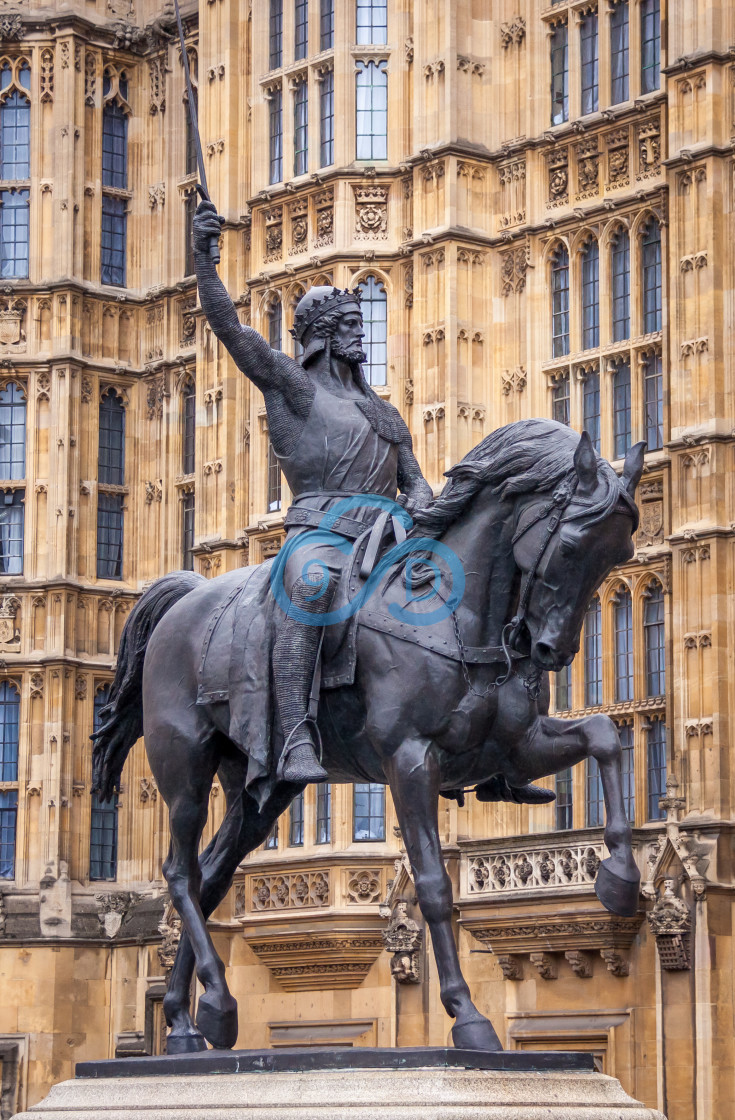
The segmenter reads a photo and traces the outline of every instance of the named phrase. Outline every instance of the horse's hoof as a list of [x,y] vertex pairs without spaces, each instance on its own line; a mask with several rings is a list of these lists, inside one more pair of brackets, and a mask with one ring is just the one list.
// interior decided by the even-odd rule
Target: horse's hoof
[[454,1047],[458,1049],[493,1051],[503,1051],[503,1046],[491,1023],[484,1016],[470,1021],[456,1024],[452,1029],[451,1034]]
[[599,865],[595,882],[595,892],[598,898],[607,910],[617,915],[625,917],[632,917],[637,914],[639,902],[640,874],[636,872],[636,877],[632,879],[623,877],[610,870],[607,859]]
[[167,1036],[166,1043],[166,1051],[167,1055],[191,1053],[203,1051],[207,1049],[206,1041],[202,1035],[198,1033],[192,1034],[176,1034],[172,1033]]
[[213,999],[205,993],[200,997],[197,1007],[196,1022],[197,1027],[206,1040],[216,1049],[232,1049],[237,1041],[238,1028],[237,1003],[233,997],[228,996],[221,1002],[215,1003]]

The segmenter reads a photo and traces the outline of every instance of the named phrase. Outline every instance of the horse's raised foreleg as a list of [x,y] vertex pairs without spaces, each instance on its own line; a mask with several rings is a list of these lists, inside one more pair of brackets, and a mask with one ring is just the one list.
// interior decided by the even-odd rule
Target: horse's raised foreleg
[[456,1019],[452,1032],[453,1044],[459,1048],[502,1050],[502,1045],[490,1022],[478,1011],[471,1000],[468,986],[462,974],[451,923],[453,903],[451,881],[444,865],[439,837],[438,810],[440,771],[435,749],[426,740],[407,740],[384,765],[394,799],[401,829],[413,873],[420,908],[430,930],[439,975],[441,1000],[448,1014]]
[[[220,769],[219,775],[228,800],[228,811],[218,832],[200,857],[201,887],[200,906],[204,919],[208,919],[227,894],[238,866],[244,856],[264,841],[278,817],[302,787],[287,783],[279,783],[261,811],[249,795],[242,792],[244,781],[232,783]],[[195,962],[191,941],[183,930],[164,1000],[164,1012],[171,1031],[167,1039],[167,1054],[182,1053],[205,1049],[204,1039],[193,1022],[190,1011],[190,991]]]
[[599,899],[608,910],[622,916],[634,916],[638,907],[640,873],[633,858],[631,828],[626,816],[622,786],[621,765],[622,753],[617,728],[609,717],[599,714],[576,721],[569,721],[547,717],[539,717],[528,737],[518,749],[514,760],[527,781],[566,769],[589,757],[595,758],[599,765],[606,810],[604,840],[610,854],[599,866],[595,887]]

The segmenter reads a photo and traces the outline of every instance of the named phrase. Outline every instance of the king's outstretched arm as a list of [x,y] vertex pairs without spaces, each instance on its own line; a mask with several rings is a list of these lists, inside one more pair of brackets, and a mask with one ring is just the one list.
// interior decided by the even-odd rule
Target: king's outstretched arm
[[279,352],[273,350],[257,331],[240,323],[235,306],[218,275],[209,251],[211,237],[220,235],[222,220],[213,203],[204,200],[198,206],[193,223],[193,239],[195,266],[201,306],[214,333],[227,349],[240,370],[262,391],[281,389],[287,393],[292,374],[290,366],[295,365]]

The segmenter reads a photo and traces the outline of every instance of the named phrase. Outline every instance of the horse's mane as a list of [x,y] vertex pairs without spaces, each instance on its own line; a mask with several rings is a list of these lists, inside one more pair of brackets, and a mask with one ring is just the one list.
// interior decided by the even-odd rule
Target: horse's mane
[[[575,473],[574,456],[580,438],[578,433],[556,421],[537,418],[511,423],[489,434],[456,465],[446,473],[449,480],[438,497],[429,506],[413,514],[416,528],[432,536],[440,536],[458,517],[476,494],[489,483],[503,500],[513,495],[553,490],[563,482],[573,482]],[[637,510],[610,464],[597,455],[598,488],[589,499],[575,497],[565,513],[564,521],[585,516],[591,523],[606,518],[621,498],[637,522]]]

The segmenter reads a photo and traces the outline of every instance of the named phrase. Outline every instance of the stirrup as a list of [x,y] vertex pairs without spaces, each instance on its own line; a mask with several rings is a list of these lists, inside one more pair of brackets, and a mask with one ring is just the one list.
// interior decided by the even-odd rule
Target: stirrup
[[[322,748],[321,736],[315,721],[307,715],[294,727],[287,737],[277,769],[277,778],[300,784],[325,781],[328,776],[321,764]],[[318,757],[308,724],[312,726],[316,734],[319,750]]]

